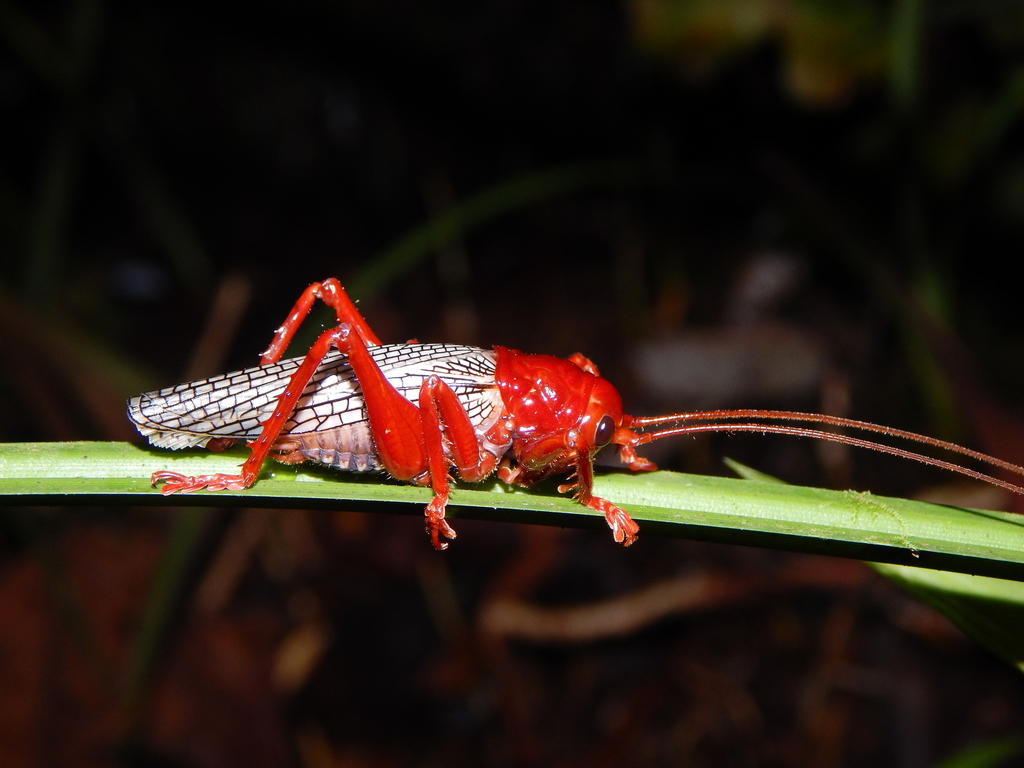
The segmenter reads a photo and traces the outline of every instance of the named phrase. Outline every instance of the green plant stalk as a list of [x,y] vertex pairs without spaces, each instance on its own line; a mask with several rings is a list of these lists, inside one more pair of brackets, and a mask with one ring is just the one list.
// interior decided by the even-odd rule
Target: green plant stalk
[[[800,551],[1024,581],[1024,517],[1006,513],[970,510],[851,492],[840,492],[755,480],[739,480],[661,472],[640,475],[612,472],[599,474],[594,492],[625,508],[641,525],[641,535],[662,535]],[[430,497],[429,489],[387,482],[381,476],[340,473],[305,465],[287,466],[269,463],[260,482],[245,491],[163,496],[148,483],[152,472],[164,469],[190,474],[234,472],[246,456],[244,449],[224,453],[159,451],[125,443],[31,443],[0,445],[0,505],[90,505],[229,506],[387,511],[420,514]],[[578,527],[605,527],[601,516],[549,488],[516,490],[496,481],[457,487],[452,496],[450,516]]]
[[[1024,670],[1024,582],[886,563],[868,563],[874,570],[942,613],[973,637],[1020,671]],[[950,759],[948,765],[985,767],[994,765],[1021,749],[1019,739],[987,744]],[[724,462],[741,477],[751,480],[778,484],[782,481],[726,458]]]
[[962,629],[1019,670],[1024,671],[1024,582],[968,574],[928,570],[901,565],[874,563],[873,568],[949,618]]
[[898,0],[893,5],[889,44],[889,70],[890,87],[895,105],[903,117],[912,114],[917,99],[920,86],[920,59],[921,43],[924,31],[924,0]]
[[[386,249],[372,257],[364,268],[345,282],[347,292],[364,307],[372,302],[385,288],[433,253],[446,247],[470,231],[490,221],[532,205],[586,188],[619,185],[637,182],[643,177],[644,170],[636,165],[621,161],[601,161],[560,166],[526,173],[486,188],[434,215]],[[335,323],[334,315],[326,306],[314,306],[306,322],[293,339],[291,348],[306,351],[322,328]]]
[[376,255],[360,273],[348,282],[347,289],[352,296],[364,302],[372,300],[388,285],[432,252],[444,247],[467,231],[495,218],[533,204],[588,187],[634,182],[640,178],[640,168],[617,160],[563,166],[527,173],[487,188],[433,216],[382,253]]
[[933,768],[994,768],[1004,763],[1012,757],[1021,753],[1023,744],[1021,738],[1016,736],[991,739],[983,743],[974,745],[951,756]]
[[211,515],[211,509],[203,507],[184,510],[172,522],[168,538],[152,583],[134,643],[125,678],[127,684],[120,713],[123,736],[129,744],[140,735],[136,732],[141,718],[141,710],[151,686],[175,616],[189,577],[189,567],[193,562]]

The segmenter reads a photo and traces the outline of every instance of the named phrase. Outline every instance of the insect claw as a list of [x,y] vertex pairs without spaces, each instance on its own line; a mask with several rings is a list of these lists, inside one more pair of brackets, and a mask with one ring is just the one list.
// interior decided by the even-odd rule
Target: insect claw
[[637,534],[639,530],[639,526],[626,511],[606,500],[593,496],[588,500],[583,502],[590,508],[603,514],[612,532],[615,541],[625,546],[629,546],[637,540]]
[[[427,528],[431,538],[432,543],[435,549],[439,551],[444,551],[449,547],[449,543],[440,541],[440,536],[444,532],[439,530],[439,529],[428,524]],[[453,536],[447,538],[454,538]]]
[[179,473],[168,471],[160,471],[152,474],[151,479],[151,486],[155,487],[164,482],[164,486],[160,489],[161,495],[169,495],[180,491],[184,491],[187,486],[187,477]]
[[637,540],[637,534],[639,527],[625,511],[613,506],[613,513],[606,512],[606,518],[612,530],[614,540],[624,546],[629,546]]
[[448,539],[455,539],[457,535],[453,528],[448,524],[444,517],[434,517],[428,509],[426,520],[426,531],[430,535],[432,543],[435,549],[442,551],[448,548],[448,543],[441,541],[440,537],[443,536]]
[[198,490],[220,491],[225,490],[243,490],[250,485],[243,475],[218,474],[197,476],[186,476],[180,473],[168,471],[155,472],[151,477],[151,485],[155,487],[160,483],[165,483],[160,490],[162,495],[170,495],[176,493],[191,493]]
[[449,524],[445,518],[445,511],[446,503],[434,498],[425,510],[426,524],[426,531],[430,536],[434,548],[440,551],[447,549],[449,543],[441,541],[440,537],[443,536],[448,539],[454,539],[458,536],[455,531]]

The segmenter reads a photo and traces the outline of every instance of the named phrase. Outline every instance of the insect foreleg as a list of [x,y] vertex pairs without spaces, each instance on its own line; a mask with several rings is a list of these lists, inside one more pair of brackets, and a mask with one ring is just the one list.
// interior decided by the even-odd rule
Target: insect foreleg
[[576,483],[560,486],[559,491],[563,493],[567,492],[575,487],[577,491],[576,497],[579,502],[590,508],[603,514],[612,531],[614,540],[618,543],[628,546],[636,541],[639,526],[626,511],[606,500],[593,495],[592,491],[593,479],[593,469],[590,457],[580,455],[577,464]]
[[278,362],[314,303],[318,298],[333,309],[339,323],[351,325],[366,343],[373,346],[380,345],[380,341],[372,331],[337,279],[329,278],[321,282],[314,283],[307,287],[296,303],[281,327],[277,331],[270,345],[261,356],[261,364]]

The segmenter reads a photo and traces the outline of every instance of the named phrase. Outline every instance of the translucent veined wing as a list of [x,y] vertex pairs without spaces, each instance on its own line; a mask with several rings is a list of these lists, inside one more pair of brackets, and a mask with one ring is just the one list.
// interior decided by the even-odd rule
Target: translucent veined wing
[[[202,446],[215,437],[251,440],[260,435],[261,423],[272,415],[277,399],[304,358],[297,357],[135,396],[128,401],[128,416],[152,445],[173,449]],[[500,416],[501,396],[494,382],[495,354],[492,350],[449,344],[398,344],[369,347],[370,354],[391,383],[410,401],[417,403],[421,381],[435,373],[454,390],[475,425],[487,426]],[[345,355],[329,352],[314,375],[285,430],[290,435],[333,429],[365,420],[362,395]]]

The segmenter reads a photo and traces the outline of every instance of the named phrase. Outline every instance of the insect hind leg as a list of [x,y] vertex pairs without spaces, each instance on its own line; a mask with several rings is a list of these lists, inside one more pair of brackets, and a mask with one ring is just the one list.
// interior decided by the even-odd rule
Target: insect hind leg
[[261,355],[261,364],[278,362],[301,324],[309,313],[316,299],[320,299],[334,310],[338,323],[351,325],[356,332],[368,345],[377,346],[381,343],[347,294],[340,282],[335,278],[329,278],[321,282],[313,283],[306,288],[281,326],[276,332],[271,344]]
[[[344,323],[321,334],[289,381],[281,395],[271,417],[263,422],[260,436],[250,444],[251,453],[242,466],[239,474],[218,474],[191,476],[169,471],[156,472],[151,477],[151,483],[155,486],[162,483],[161,494],[168,495],[178,492],[189,493],[203,489],[212,491],[231,490],[241,490],[254,484],[258,478],[260,470],[270,451],[279,438],[309,382],[329,350],[333,347],[344,353],[349,351],[350,338],[354,335],[351,325]],[[366,355],[365,347],[358,345]]]

